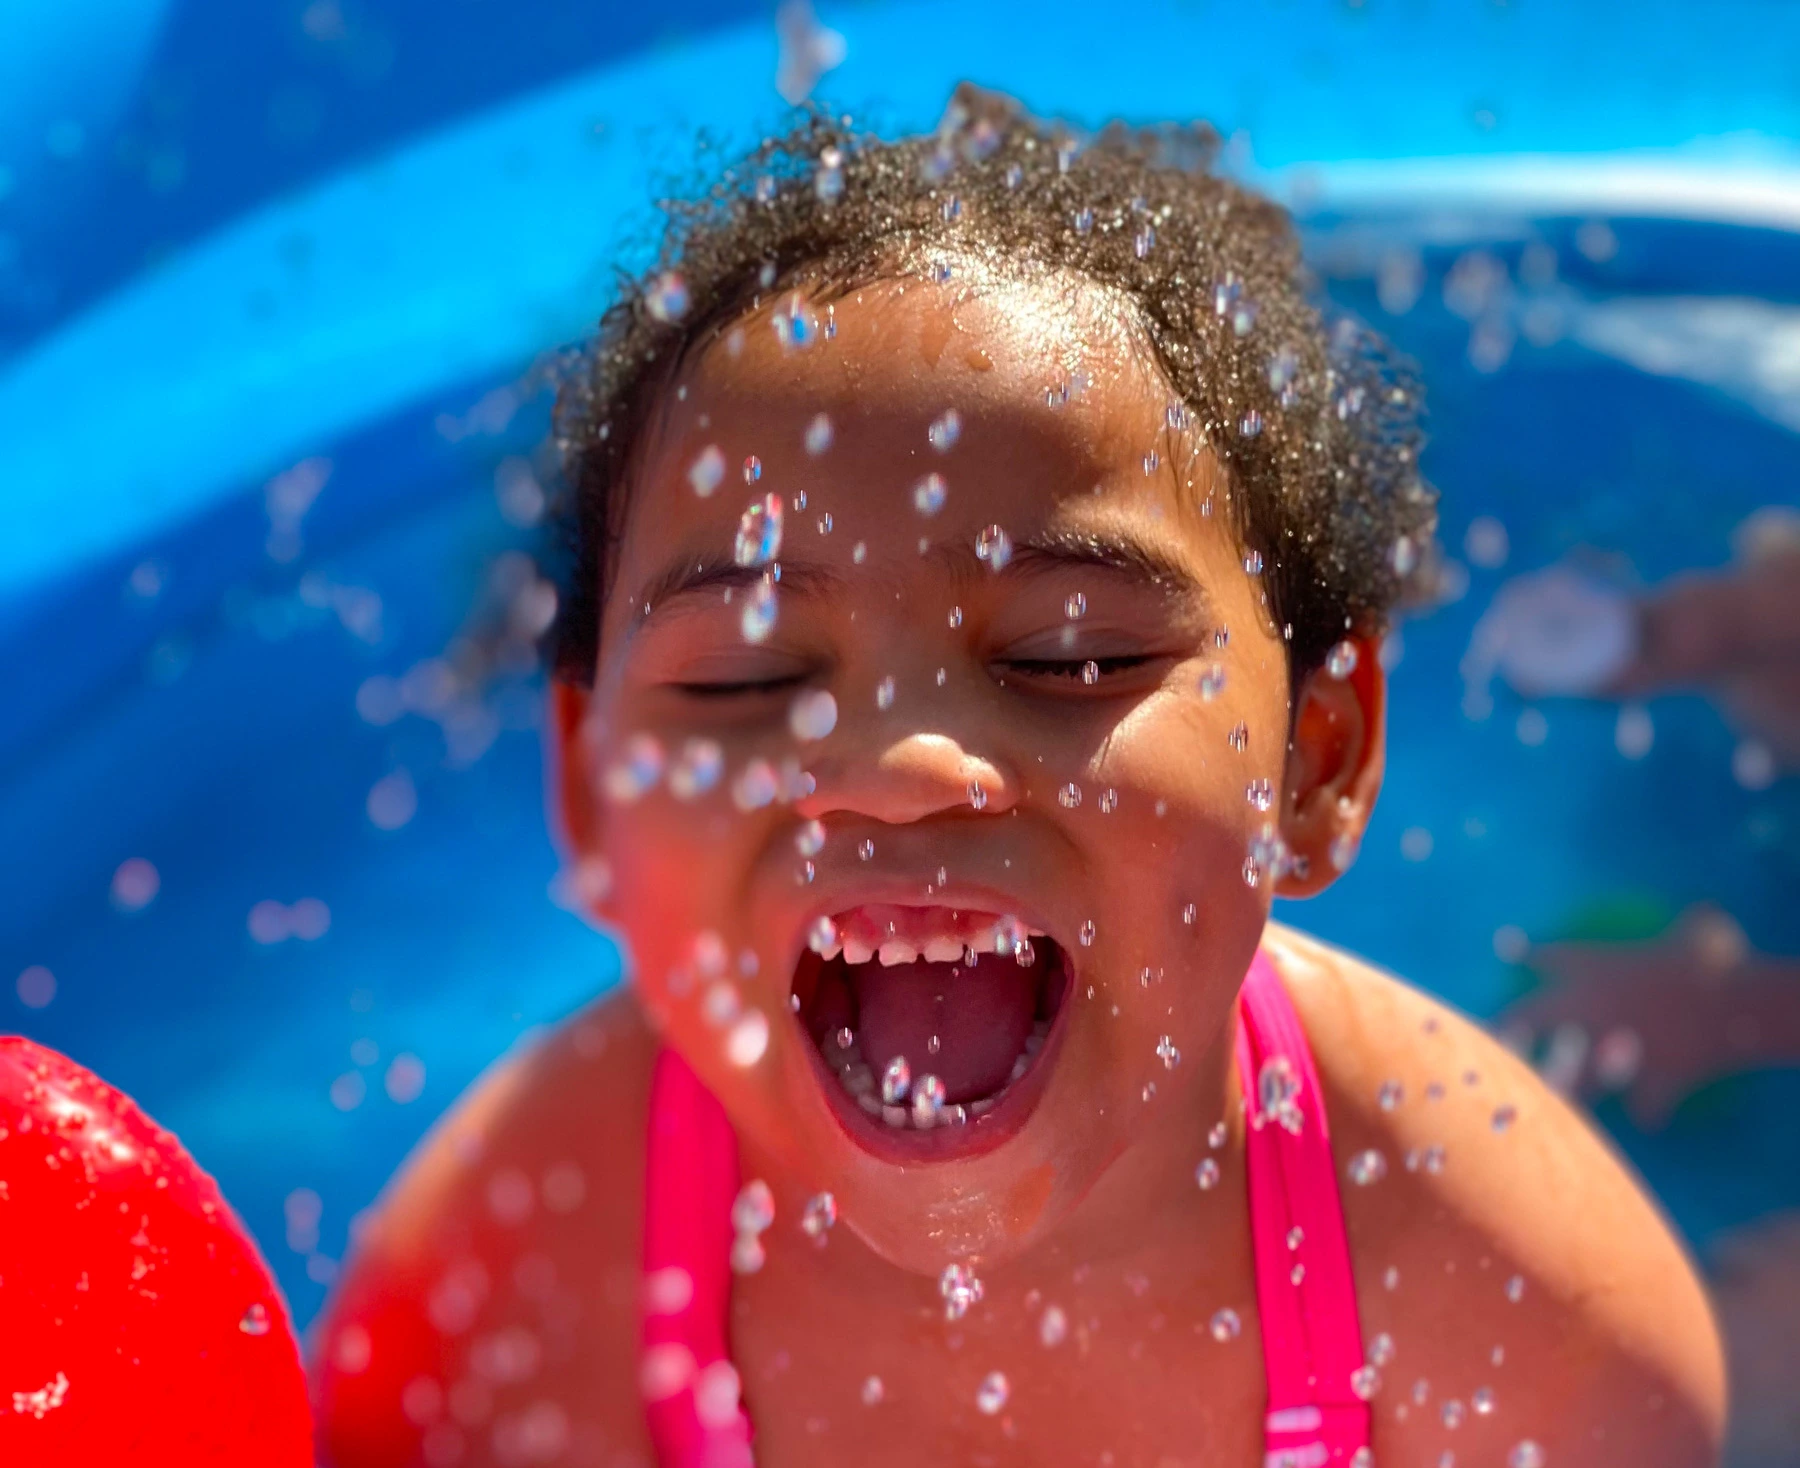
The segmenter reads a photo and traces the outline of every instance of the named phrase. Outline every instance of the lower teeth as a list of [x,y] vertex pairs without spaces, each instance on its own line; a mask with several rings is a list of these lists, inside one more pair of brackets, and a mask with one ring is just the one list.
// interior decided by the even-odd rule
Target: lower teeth
[[941,1100],[942,1089],[936,1078],[923,1074],[911,1089],[910,1104],[884,1104],[875,1075],[853,1037],[846,1043],[847,1030],[838,1032],[827,1052],[842,1086],[862,1111],[893,1129],[927,1130],[948,1125],[962,1125],[991,1111],[1012,1085],[1024,1076],[1041,1052],[1050,1027],[1048,1020],[1037,1020],[1015,1060],[1007,1081],[993,1094],[962,1104],[946,1104]]

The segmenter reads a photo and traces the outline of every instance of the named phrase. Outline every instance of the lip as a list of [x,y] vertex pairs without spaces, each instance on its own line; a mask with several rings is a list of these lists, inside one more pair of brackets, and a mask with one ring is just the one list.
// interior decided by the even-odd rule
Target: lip
[[833,888],[828,899],[810,904],[787,959],[789,993],[806,949],[804,935],[814,921],[865,904],[945,908],[1010,915],[1054,941],[1064,964],[1065,993],[1039,1053],[1025,1075],[1011,1084],[993,1108],[961,1124],[942,1124],[927,1130],[892,1128],[862,1112],[828,1068],[824,1056],[791,1003],[782,1005],[808,1059],[813,1081],[842,1133],[860,1151],[881,1162],[904,1166],[970,1159],[996,1150],[1021,1132],[1040,1101],[1060,1053],[1079,978],[1074,948],[1049,918],[1015,893],[978,883],[956,883],[946,892],[922,896],[923,881],[877,877]]

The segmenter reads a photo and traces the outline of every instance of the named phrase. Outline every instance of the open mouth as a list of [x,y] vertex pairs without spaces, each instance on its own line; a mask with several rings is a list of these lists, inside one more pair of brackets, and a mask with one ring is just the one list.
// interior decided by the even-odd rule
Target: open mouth
[[919,1156],[947,1156],[995,1144],[1022,1124],[1038,1094],[1074,971],[1061,945],[1016,918],[991,912],[867,903],[817,920],[794,978],[794,1009],[818,1052],[832,1106],[862,1145]]

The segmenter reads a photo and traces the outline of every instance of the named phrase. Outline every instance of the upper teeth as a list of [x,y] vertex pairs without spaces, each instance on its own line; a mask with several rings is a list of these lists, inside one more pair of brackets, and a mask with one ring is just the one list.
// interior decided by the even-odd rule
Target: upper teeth
[[827,961],[841,956],[848,965],[861,965],[877,959],[882,966],[891,966],[923,960],[940,963],[971,961],[980,953],[1014,951],[1010,944],[1019,943],[1029,957],[1030,945],[1026,937],[1044,937],[1041,929],[1027,929],[1013,919],[997,919],[971,931],[966,923],[953,922],[946,913],[942,930],[920,942],[890,934],[874,945],[850,933],[844,933],[838,924],[825,919],[817,924],[809,945]]

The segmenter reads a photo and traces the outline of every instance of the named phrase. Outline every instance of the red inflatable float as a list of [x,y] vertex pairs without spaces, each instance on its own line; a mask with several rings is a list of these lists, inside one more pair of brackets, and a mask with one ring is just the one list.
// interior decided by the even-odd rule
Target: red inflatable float
[[135,1468],[254,1463],[260,1468],[310,1468],[313,1461],[306,1384],[286,1307],[257,1249],[213,1182],[171,1134],[158,1127],[131,1099],[65,1057],[24,1039],[0,1036],[0,1463],[15,1468],[129,1465]]

